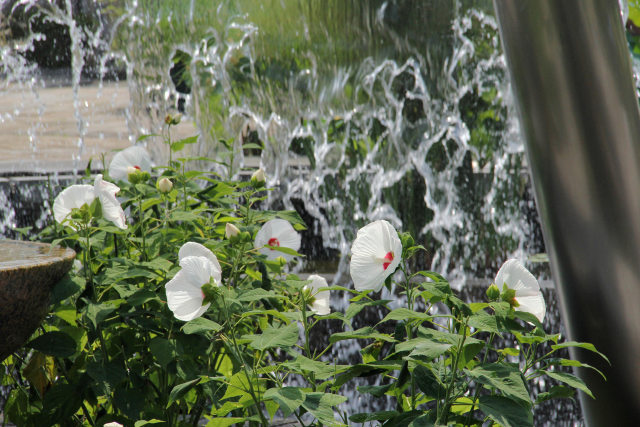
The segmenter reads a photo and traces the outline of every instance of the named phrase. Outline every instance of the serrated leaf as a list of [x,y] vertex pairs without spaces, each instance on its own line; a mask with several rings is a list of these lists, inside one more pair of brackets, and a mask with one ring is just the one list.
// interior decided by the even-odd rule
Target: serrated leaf
[[401,320],[401,321],[417,319],[420,320],[429,320],[433,317],[425,313],[422,313],[407,309],[408,308],[398,308],[393,310],[384,317],[380,322],[381,323],[391,320]]
[[66,299],[76,295],[83,291],[86,287],[86,283],[85,279],[79,276],[67,274],[53,287],[50,300],[50,304],[54,305]]
[[360,386],[356,389],[361,393],[365,393],[373,395],[375,397],[382,397],[395,385],[392,383],[384,385],[378,386]]
[[396,345],[396,351],[400,352],[403,351],[410,351],[409,356],[417,357],[418,356],[424,357],[429,359],[433,359],[443,354],[453,345],[449,343],[443,343],[423,338],[415,338]]
[[153,419],[149,420],[139,420],[135,422],[134,427],[142,427],[151,424],[161,424],[166,423],[165,421],[156,419]]
[[545,401],[560,398],[572,398],[575,394],[575,390],[570,387],[562,385],[557,385],[550,388],[549,391],[540,393],[538,395],[535,402],[537,405]]
[[469,317],[468,322],[468,326],[475,328],[480,331],[486,332],[499,333],[502,331],[498,326],[498,323],[496,317],[484,311],[479,311]]
[[506,397],[522,402],[523,405],[531,405],[530,397],[520,371],[518,367],[514,365],[505,363],[490,363],[479,365],[470,370],[464,370],[472,377],[481,383],[497,389]]
[[543,371],[548,377],[555,379],[564,383],[574,388],[582,391],[591,397],[595,399],[595,398],[590,390],[583,380],[572,374],[564,372],[554,371]]
[[181,329],[186,334],[201,334],[205,335],[210,332],[217,332],[221,330],[222,326],[215,322],[209,319],[203,317],[199,317],[188,322],[183,325]]
[[175,341],[171,341],[161,337],[155,337],[150,341],[149,346],[151,352],[160,365],[164,367],[174,360],[178,357]]
[[196,136],[191,136],[171,143],[170,148],[172,152],[176,152],[182,150],[186,144],[192,144],[196,143],[198,139],[198,135],[194,135]]
[[372,421],[384,421],[390,419],[399,414],[397,411],[377,411],[379,412],[367,413],[357,413],[350,416],[349,420],[355,423],[364,423]]
[[261,288],[253,289],[248,291],[241,294],[237,299],[244,302],[251,302],[269,298],[278,298],[282,299],[287,298],[282,295],[277,294],[272,291],[268,291]]
[[60,331],[50,331],[38,337],[26,344],[26,347],[32,348],[44,354],[57,357],[71,357],[76,351],[77,346],[76,342],[72,337],[65,333]]
[[252,348],[259,350],[263,350],[267,348],[280,347],[290,347],[296,344],[298,340],[298,327],[297,323],[292,323],[282,327],[277,327],[269,326],[262,334],[252,335],[247,335],[242,338],[248,339]]
[[272,399],[279,404],[284,416],[287,417],[303,404],[306,398],[306,395],[302,388],[296,387],[284,387],[280,388],[272,388],[267,390],[263,395],[264,399]]
[[308,393],[307,392],[305,400],[302,405],[306,409],[322,423],[335,426],[342,425],[335,420],[333,409],[330,408],[346,401],[348,397],[333,394],[316,392]]
[[186,394],[190,390],[201,382],[201,378],[197,378],[192,380],[185,382],[174,387],[173,388],[170,393],[168,402],[167,403],[166,408],[168,408],[176,401]]
[[554,351],[559,349],[573,347],[577,348],[581,348],[595,353],[599,355],[610,364],[611,364],[608,358],[603,353],[599,352],[593,344],[589,343],[570,341],[558,344],[555,344],[551,346]]
[[443,397],[446,393],[446,388],[430,369],[422,365],[418,365],[414,368],[413,377],[415,382],[418,387],[426,396],[438,399]]
[[370,327],[365,327],[354,331],[336,333],[332,334],[329,339],[330,343],[334,343],[340,341],[350,339],[372,339],[390,342],[396,341],[390,335],[377,332],[374,328]]
[[357,315],[361,311],[366,307],[373,306],[377,306],[386,305],[391,300],[377,300],[373,301],[359,300],[361,301],[352,302],[347,309],[345,313],[345,319],[351,319]]
[[86,305],[85,314],[86,316],[91,322],[95,328],[111,314],[116,308],[112,305],[107,303],[97,304],[93,304]]
[[504,427],[518,427],[533,426],[533,417],[530,409],[507,397],[503,396],[497,396],[483,395],[479,397],[479,409],[497,423]]

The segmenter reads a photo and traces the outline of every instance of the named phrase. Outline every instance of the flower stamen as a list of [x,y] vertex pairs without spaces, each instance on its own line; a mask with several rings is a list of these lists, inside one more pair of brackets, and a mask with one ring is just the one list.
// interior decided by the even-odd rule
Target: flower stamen
[[278,239],[276,238],[270,238],[268,241],[268,245],[270,246],[279,247],[280,245],[280,243]]
[[394,259],[394,254],[390,250],[385,256],[381,258],[377,258],[377,261],[381,262],[383,266],[383,270],[386,270]]

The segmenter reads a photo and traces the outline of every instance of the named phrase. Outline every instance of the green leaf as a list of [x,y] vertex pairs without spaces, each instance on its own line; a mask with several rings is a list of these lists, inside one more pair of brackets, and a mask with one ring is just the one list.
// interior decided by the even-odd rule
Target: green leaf
[[181,329],[186,334],[195,334],[206,335],[210,332],[217,332],[221,330],[222,326],[215,322],[211,320],[207,319],[203,317],[199,317],[188,322],[183,325]]
[[399,414],[397,411],[378,411],[380,412],[366,413],[357,413],[350,416],[349,420],[355,423],[364,423],[372,421],[382,421],[390,419]]
[[498,327],[498,323],[496,317],[482,310],[477,312],[468,318],[468,326],[475,328],[480,331],[487,332],[496,333],[500,333],[501,329]]
[[86,282],[83,277],[67,274],[53,287],[50,302],[53,306],[67,298],[69,298],[78,294],[84,290],[86,286]]
[[378,386],[360,386],[356,389],[361,393],[367,393],[372,395],[375,397],[381,397],[385,395],[394,385],[394,383]]
[[135,422],[134,427],[142,427],[151,424],[161,424],[166,423],[165,421],[156,419],[153,419],[149,420],[139,420]]
[[533,426],[533,417],[530,409],[507,397],[503,396],[497,396],[483,395],[479,397],[479,408],[484,414],[488,416],[494,421],[504,427],[518,427]]
[[155,337],[150,341],[149,346],[151,352],[156,359],[163,368],[178,357],[175,341],[171,341],[161,337]]
[[151,300],[158,299],[157,293],[151,291],[147,289],[140,289],[131,296],[132,297],[127,298],[127,303],[134,307],[139,306]]
[[439,379],[435,375],[431,369],[421,365],[417,365],[414,369],[413,373],[413,377],[418,388],[427,396],[437,399],[443,397],[446,393],[445,387]]
[[283,366],[284,366],[295,371],[295,372],[302,373],[304,371],[313,373],[317,379],[324,380],[334,375],[345,371],[348,367],[348,365],[336,365],[325,362],[313,360],[297,353],[296,359],[292,361],[283,362]]
[[93,379],[100,390],[102,392],[110,395],[127,377],[127,372],[119,362],[113,361],[108,363],[95,361],[88,361],[86,367],[87,374]]
[[196,143],[198,139],[198,135],[194,135],[196,136],[191,136],[171,143],[170,148],[172,152],[176,152],[181,150],[183,149],[185,145],[190,144]]
[[549,377],[565,383],[570,386],[577,389],[581,390],[592,398],[596,399],[595,398],[590,390],[583,380],[570,373],[555,371],[542,371]]
[[221,418],[210,418],[210,421],[205,425],[208,427],[226,427],[234,425],[244,425],[248,418],[234,417],[225,417]]
[[48,332],[38,337],[26,344],[27,347],[34,349],[48,355],[58,357],[71,357],[76,351],[77,346],[76,342],[72,337],[65,333],[60,331],[51,331],[53,332]]
[[332,407],[337,405],[346,401],[348,397],[327,393],[314,392],[312,393],[307,393],[305,400],[302,405],[306,409],[322,423],[335,426],[340,424],[335,419]]
[[166,408],[168,408],[175,402],[183,396],[190,390],[201,382],[201,378],[197,378],[192,380],[191,380],[173,387],[170,393],[168,402],[167,403]]
[[271,399],[277,402],[282,410],[284,417],[287,417],[303,404],[306,398],[306,395],[302,388],[296,387],[284,387],[282,388],[272,388],[267,390],[263,395],[264,399]]
[[572,398],[575,394],[575,390],[567,386],[561,385],[557,385],[552,387],[546,392],[539,393],[536,399],[535,404],[537,405],[545,401],[560,398]]
[[282,295],[277,294],[272,291],[267,291],[261,288],[252,289],[244,293],[238,297],[239,301],[247,302],[251,302],[269,298],[276,298],[285,299],[286,297]]
[[112,305],[107,303],[97,304],[92,303],[86,306],[85,313],[86,317],[91,321],[95,328],[111,314],[116,308]]
[[563,342],[565,343],[556,344],[551,346],[554,351],[559,349],[573,347],[581,348],[595,353],[599,355],[610,364],[611,364],[609,360],[605,355],[598,351],[594,345],[590,343],[578,342],[573,341]]
[[479,382],[488,386],[496,388],[505,396],[522,402],[523,405],[531,406],[531,402],[529,394],[518,366],[506,363],[486,363],[488,364],[479,365],[470,370],[465,370],[468,374]]
[[330,343],[334,343],[342,340],[353,339],[372,339],[390,342],[396,341],[390,335],[377,332],[374,328],[370,327],[365,327],[354,331],[345,332],[332,334],[330,337]]
[[420,320],[429,320],[433,317],[425,313],[422,313],[407,309],[408,308],[398,308],[393,310],[384,317],[380,322],[381,323],[391,320],[401,320],[401,321],[417,319]]
[[247,335],[242,338],[250,339],[250,346],[255,349],[259,350],[263,350],[267,348],[280,347],[290,347],[296,344],[298,340],[298,327],[297,323],[290,323],[292,324],[277,328],[270,325],[262,334],[256,335]]
[[396,345],[396,351],[400,352],[403,351],[410,351],[409,356],[414,357],[419,356],[430,359],[433,359],[443,354],[453,345],[449,343],[442,343],[428,339],[422,338],[415,338]]
[[356,302],[352,302],[347,309],[345,313],[345,319],[351,319],[357,315],[361,311],[366,307],[371,306],[376,306],[385,305],[392,301],[388,300],[379,300],[371,301],[361,300]]
[[76,326],[77,313],[75,305],[64,305],[59,307],[55,311],[55,315],[71,325]]

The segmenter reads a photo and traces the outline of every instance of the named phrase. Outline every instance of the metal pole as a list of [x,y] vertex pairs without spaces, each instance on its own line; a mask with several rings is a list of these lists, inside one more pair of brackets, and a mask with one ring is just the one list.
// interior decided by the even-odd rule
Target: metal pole
[[573,351],[572,356],[600,368],[608,378],[606,382],[591,371],[581,368],[578,373],[594,392],[596,400],[580,395],[588,426],[635,425],[640,418],[640,114],[633,83],[629,56],[617,1],[589,0],[494,0],[495,7],[526,143],[537,203],[564,320],[570,339],[591,342],[611,359],[611,367],[584,351]]

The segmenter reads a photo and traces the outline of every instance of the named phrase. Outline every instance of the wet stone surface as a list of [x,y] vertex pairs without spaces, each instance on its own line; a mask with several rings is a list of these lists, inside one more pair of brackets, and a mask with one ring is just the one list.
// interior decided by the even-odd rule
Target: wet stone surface
[[0,240],[0,362],[25,343],[47,314],[51,289],[64,275],[71,267],[75,254],[74,250],[55,247],[48,244],[7,240]]

